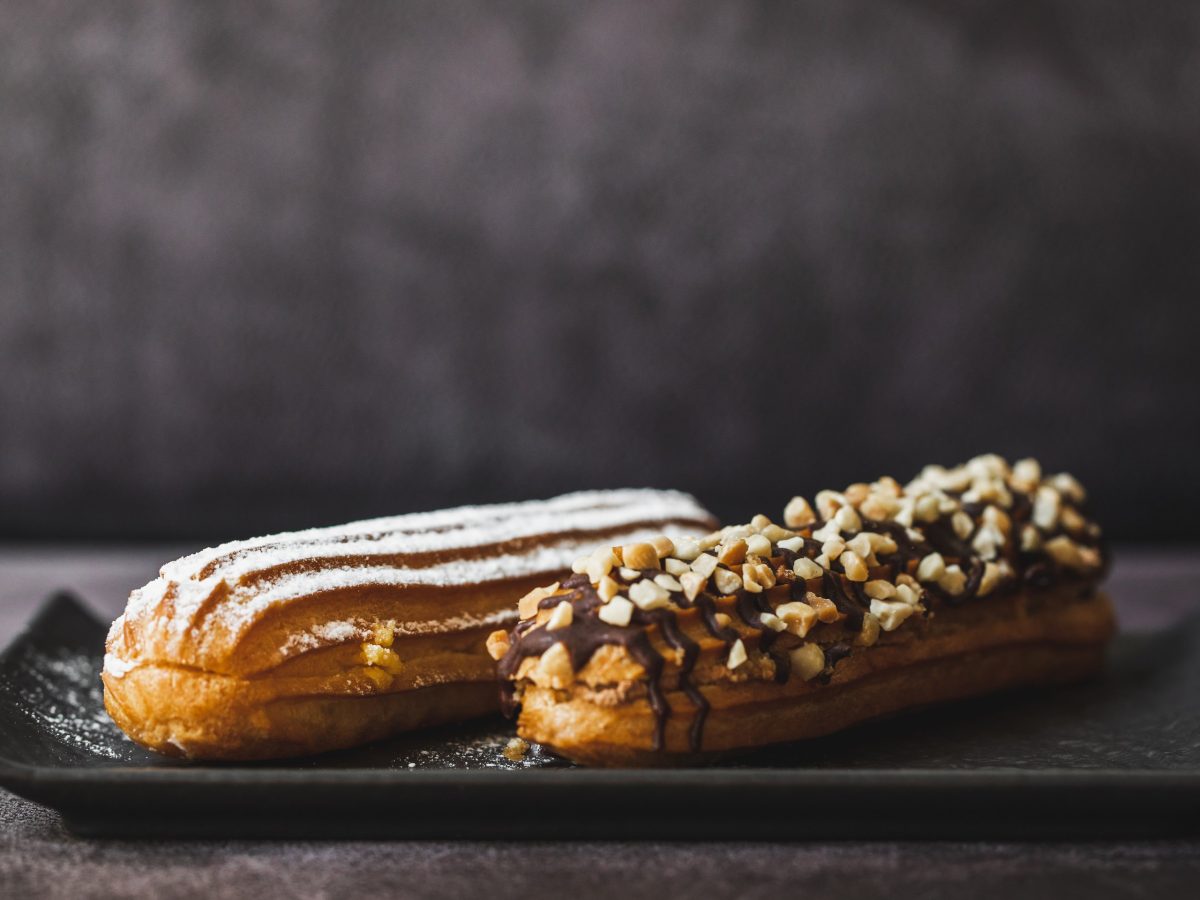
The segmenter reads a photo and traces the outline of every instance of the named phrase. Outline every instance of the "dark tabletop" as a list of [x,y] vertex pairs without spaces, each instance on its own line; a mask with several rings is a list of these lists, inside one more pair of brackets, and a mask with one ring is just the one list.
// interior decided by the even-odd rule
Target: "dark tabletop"
[[[587,843],[243,841],[150,842],[83,840],[66,833],[57,815],[0,790],[0,897],[237,897],[281,895],[301,897],[372,896],[528,898],[544,896],[701,897],[770,897],[810,895],[825,897],[961,897],[969,890],[974,897],[1193,896],[1200,871],[1200,841],[1071,843],[743,843],[732,839],[726,843]],[[187,548],[58,548],[0,547],[0,642],[7,642],[52,588],[72,587],[104,615],[116,615],[129,588],[151,579],[159,563]],[[1165,627],[1200,605],[1200,550],[1146,551],[1121,551],[1109,584],[1125,630],[1147,630]]]

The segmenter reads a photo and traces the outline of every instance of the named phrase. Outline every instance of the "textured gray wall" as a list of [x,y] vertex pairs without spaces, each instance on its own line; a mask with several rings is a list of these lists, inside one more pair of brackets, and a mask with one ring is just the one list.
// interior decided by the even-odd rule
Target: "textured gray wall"
[[0,7],[0,535],[230,535],[455,502],[541,495],[586,486],[649,484],[691,489],[728,517],[778,511],[789,494],[995,449],[1069,468],[1092,485],[1100,513],[1121,537],[1200,536],[1196,335],[1200,310],[1200,9],[1194,3],[976,2],[219,3],[41,1]]

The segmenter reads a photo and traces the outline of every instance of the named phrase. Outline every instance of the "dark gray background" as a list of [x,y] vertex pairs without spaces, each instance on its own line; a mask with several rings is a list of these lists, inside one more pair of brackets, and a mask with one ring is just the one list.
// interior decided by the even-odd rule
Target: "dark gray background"
[[1196,334],[1200,321],[1200,10],[1194,3],[978,2],[217,3],[41,1],[0,7],[0,535],[11,537],[224,537],[459,502],[544,495],[582,487],[650,484],[690,489],[728,518],[779,511],[790,494],[996,449],[1072,470],[1092,487],[1099,513],[1117,537],[1150,540],[1200,537]]

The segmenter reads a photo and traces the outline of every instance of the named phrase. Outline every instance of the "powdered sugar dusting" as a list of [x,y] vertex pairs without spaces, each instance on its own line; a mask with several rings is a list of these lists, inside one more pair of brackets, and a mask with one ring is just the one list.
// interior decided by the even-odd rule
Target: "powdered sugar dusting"
[[361,521],[338,526],[279,534],[223,544],[167,564],[161,571],[162,578],[178,582],[197,579],[213,563],[221,577],[233,582],[252,572],[287,564],[296,560],[373,554],[408,554],[468,549],[526,537],[556,534],[574,530],[610,528],[637,521],[707,518],[707,513],[689,496],[676,491],[634,490],[577,492],[549,500],[467,507]]
[[[498,582],[544,573],[548,575],[569,567],[572,560],[593,548],[592,543],[568,542],[551,547],[540,547],[528,553],[459,561],[432,567],[414,569],[393,567],[340,567],[288,576],[265,589],[221,605],[220,615],[231,630],[238,631],[250,626],[267,610],[300,598],[354,587],[375,586],[386,588],[409,586],[443,587]],[[429,633],[455,630],[451,622],[474,622],[470,618],[459,616],[430,622],[407,622],[401,619],[397,624],[397,633]],[[175,604],[176,616],[186,615],[207,597],[207,592],[181,590]],[[662,529],[634,529],[622,536],[624,541],[633,542],[646,540],[659,533]]]
[[407,746],[407,741],[395,741],[394,757],[389,761],[389,768],[423,771],[433,769],[522,769],[575,767],[570,762],[545,750],[537,744],[532,744],[522,756],[515,759],[505,755],[505,747],[512,738],[511,729],[504,727],[483,731],[477,726],[439,732],[433,741],[426,741],[423,745]]
[[103,668],[105,673],[118,678],[122,677],[129,671],[137,667],[139,663],[135,661],[130,661],[111,653],[106,653],[104,657]]
[[21,707],[39,726],[59,741],[80,750],[109,759],[123,759],[127,756],[120,751],[132,747],[104,710],[101,684],[98,674],[98,658],[63,649],[45,652],[31,649],[20,661],[20,675],[9,688],[17,693]]
[[483,627],[499,627],[515,622],[517,618],[516,610],[505,609],[485,615],[464,614],[446,619],[398,624],[396,628],[396,635],[411,635],[441,633]]
[[[351,588],[444,587],[473,585],[561,572],[596,543],[594,538],[580,537],[577,532],[611,531],[615,543],[642,540],[662,532],[693,535],[704,531],[710,515],[689,496],[675,491],[635,490],[579,492],[550,500],[471,507],[364,521],[341,526],[289,533],[220,545],[165,565],[159,578],[131,594],[126,616],[142,616],[170,603],[170,612],[157,618],[155,625],[180,637],[192,627],[198,613],[208,605],[229,631],[239,634],[268,609],[313,595]],[[401,633],[430,633],[479,624],[452,615],[438,622],[399,622]],[[296,639],[298,648],[355,639],[360,631],[336,634],[311,632]],[[443,556],[435,563],[404,565],[404,555],[437,551]],[[465,552],[478,548],[506,545],[529,539],[519,552]],[[394,557],[398,563],[382,565],[372,561],[381,556]],[[265,570],[285,573],[256,580],[255,575]],[[208,604],[217,592],[226,592],[217,604]],[[287,572],[294,565],[305,565],[307,570]],[[676,520],[698,524],[671,527]]]

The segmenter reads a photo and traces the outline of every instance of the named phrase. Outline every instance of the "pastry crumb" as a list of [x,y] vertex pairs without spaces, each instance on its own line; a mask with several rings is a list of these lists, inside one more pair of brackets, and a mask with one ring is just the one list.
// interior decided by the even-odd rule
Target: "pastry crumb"
[[502,752],[505,757],[510,760],[516,762],[521,761],[529,750],[529,743],[518,737],[514,737],[508,741]]

